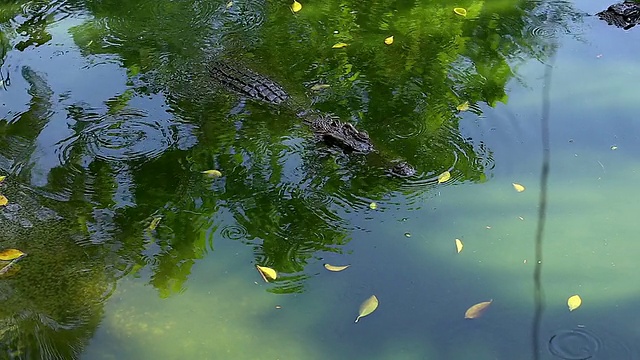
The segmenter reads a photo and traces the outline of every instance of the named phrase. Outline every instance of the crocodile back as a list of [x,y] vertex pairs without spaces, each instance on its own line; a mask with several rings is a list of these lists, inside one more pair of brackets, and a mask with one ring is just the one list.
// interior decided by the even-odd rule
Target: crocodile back
[[289,96],[280,85],[269,79],[248,69],[238,66],[232,66],[224,62],[219,61],[213,63],[209,69],[209,72],[213,79],[221,83],[224,87],[248,97],[252,99],[278,105],[288,100]]

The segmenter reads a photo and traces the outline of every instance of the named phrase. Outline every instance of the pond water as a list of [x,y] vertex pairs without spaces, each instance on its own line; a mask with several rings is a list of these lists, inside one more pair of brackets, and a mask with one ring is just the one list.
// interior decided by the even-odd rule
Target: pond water
[[[638,261],[636,181],[640,181],[640,123],[637,116],[640,28],[620,29],[592,15],[612,5],[604,1],[505,1],[497,3],[309,1],[295,14],[288,3],[277,1],[181,1],[13,0],[0,4],[0,176],[0,192],[9,202],[0,208],[0,249],[19,249],[27,254],[0,273],[0,359],[639,359]],[[271,105],[231,91],[208,74],[219,59],[277,82],[291,97],[285,104]],[[377,151],[370,154],[346,153],[325,144],[304,122],[313,111],[332,114],[368,133]],[[388,168],[397,161],[406,161],[418,171],[411,177],[392,176]],[[374,294],[380,305],[354,324],[362,303]],[[478,318],[465,319],[465,312],[474,304],[491,301]],[[265,283],[255,265],[276,269],[278,278]],[[570,312],[568,298],[579,294],[582,304]],[[342,272],[327,271],[323,264],[351,266]],[[201,172],[219,169],[221,177],[209,177]],[[466,16],[455,14],[454,7],[465,8]]]

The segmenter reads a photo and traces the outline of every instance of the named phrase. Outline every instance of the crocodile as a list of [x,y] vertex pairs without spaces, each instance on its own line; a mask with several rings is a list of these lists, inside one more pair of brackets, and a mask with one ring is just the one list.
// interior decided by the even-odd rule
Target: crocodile
[[640,3],[631,0],[627,0],[623,2],[614,4],[606,9],[596,14],[600,19],[605,21],[610,25],[611,25],[628,30],[634,27],[635,25],[640,24]]
[[[279,84],[264,76],[242,66],[234,66],[222,61],[213,61],[209,67],[209,72],[212,78],[226,88],[249,98],[274,105],[283,105],[291,102],[290,96]],[[356,128],[353,124],[341,121],[337,116],[327,113],[322,113],[308,109],[296,111],[297,116],[309,127],[316,137],[329,146],[340,148],[346,153],[356,153],[367,154],[377,152],[367,132]],[[401,177],[409,177],[416,174],[416,169],[404,160],[392,160],[386,169],[393,175]]]

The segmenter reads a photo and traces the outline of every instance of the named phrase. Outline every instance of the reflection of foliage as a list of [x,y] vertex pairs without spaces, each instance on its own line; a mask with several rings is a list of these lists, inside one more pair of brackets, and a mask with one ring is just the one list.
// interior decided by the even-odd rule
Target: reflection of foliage
[[[478,113],[482,102],[490,106],[507,99],[504,86],[514,77],[514,64],[528,58],[544,60],[552,49],[544,38],[534,36],[530,28],[543,23],[540,7],[557,28],[566,25],[543,3],[506,4],[498,10],[481,3],[467,7],[470,19],[458,18],[447,5],[424,2],[368,2],[330,1],[308,5],[295,17],[283,3],[252,1],[214,4],[210,1],[72,1],[84,22],[68,30],[83,56],[93,65],[103,61],[121,64],[126,70],[127,88],[94,108],[68,94],[55,94],[40,71],[23,68],[22,77],[30,84],[31,104],[13,123],[0,125],[0,158],[3,171],[16,173],[14,178],[30,186],[38,138],[54,115],[67,121],[60,126],[73,132],[47,142],[60,146],[57,163],[46,169],[46,183],[37,190],[47,198],[62,200],[59,213],[68,218],[67,232],[98,245],[84,245],[43,236],[54,245],[29,250],[41,264],[24,273],[27,281],[57,285],[55,275],[73,282],[69,292],[28,292],[25,283],[3,283],[13,291],[20,290],[31,307],[62,323],[64,318],[56,306],[49,309],[47,299],[70,301],[73,314],[89,313],[82,324],[94,324],[101,311],[98,305],[114,275],[99,271],[118,267],[122,272],[147,266],[151,271],[150,281],[164,297],[183,290],[194,263],[213,248],[213,235],[242,240],[252,247],[256,263],[276,268],[282,276],[273,292],[302,292],[307,262],[321,252],[339,252],[349,240],[350,225],[345,219],[345,212],[365,210],[368,201],[397,193],[420,194],[430,191],[429,178],[449,169],[457,181],[483,181],[493,161],[489,149],[459,135],[457,104],[467,100]],[[296,105],[334,113],[368,131],[380,153],[367,156],[337,154],[317,143],[293,112],[298,109],[273,108],[260,103],[238,101],[237,97],[210,86],[206,63],[216,55],[240,62],[279,82],[294,96]],[[32,50],[52,39],[49,26],[57,14],[44,2],[35,1],[14,30],[6,24],[21,11],[19,6],[0,7],[2,49]],[[125,150],[111,157],[105,151],[116,147],[97,138],[107,132],[111,140],[129,140],[126,129],[153,129],[151,145],[160,148],[154,156],[129,158]],[[385,174],[386,160],[405,158],[423,174],[424,179],[413,180],[392,179]],[[170,110],[137,111],[145,99],[158,100],[160,93]],[[307,101],[304,86],[318,83],[332,85]],[[221,169],[224,178],[211,181],[198,172],[212,168]],[[153,231],[145,230],[152,215],[162,215],[161,224]],[[64,271],[90,268],[84,279]],[[199,127],[197,140],[184,140],[194,127]],[[8,44],[18,31],[25,35],[19,43]],[[396,38],[390,47],[381,41],[391,33]],[[330,49],[335,42],[350,43],[345,49]],[[88,325],[73,346],[92,331]],[[68,255],[46,257],[46,250]],[[13,302],[7,311],[22,312]],[[51,273],[39,274],[46,267]]]
[[0,228],[0,238],[7,239],[0,243],[2,248],[11,247],[19,248],[29,254],[19,262],[20,269],[12,275],[0,278],[0,357],[23,359],[46,358],[77,358],[79,353],[93,335],[102,315],[102,302],[109,294],[115,282],[114,270],[108,270],[116,263],[106,264],[107,257],[102,246],[83,241],[84,236],[68,231],[74,227],[67,224],[53,211],[41,206],[34,198],[20,191],[10,178],[5,192],[12,198],[12,204],[0,214],[3,224]]
[[[226,180],[215,192],[220,201],[200,209],[206,225],[220,205],[232,212],[239,226],[247,231],[246,240],[258,244],[257,261],[291,273],[300,272],[313,252],[331,250],[348,239],[336,203],[345,202],[351,206],[359,206],[360,199],[377,198],[396,189],[400,183],[384,176],[384,163],[377,157],[406,158],[428,177],[450,169],[458,180],[483,181],[484,167],[492,161],[484,148],[460,137],[455,106],[463,101],[493,103],[506,100],[504,88],[513,75],[509,62],[515,58],[540,57],[541,39],[530,36],[527,10],[469,6],[469,13],[486,26],[478,27],[452,13],[451,8],[424,3],[409,4],[390,1],[373,4],[326,2],[292,17],[288,8],[275,3],[267,5],[268,18],[246,18],[247,13],[262,14],[266,10],[256,3],[213,6],[206,2],[184,3],[176,2],[85,2],[85,7],[95,16],[72,28],[70,33],[85,55],[117,54],[128,71],[129,83],[141,95],[164,88],[177,112],[188,119],[196,119],[203,128],[199,144],[189,152],[190,168],[207,169],[211,163],[225,170]],[[330,154],[319,158],[317,149],[285,143],[298,121],[292,114],[274,112],[260,104],[245,104],[239,113],[225,94],[214,105],[207,101],[206,57],[222,52],[232,59],[239,54],[256,70],[276,79],[301,100],[304,83],[330,83],[331,89],[314,97],[314,107],[357,122],[370,133],[381,153],[368,158]],[[195,245],[202,237],[200,228],[185,228],[189,215],[166,216],[162,226],[175,229],[170,235],[158,230],[160,251],[154,255],[155,284],[169,284],[171,277],[185,281],[192,259],[202,256]],[[145,181],[154,166],[143,166],[126,178],[135,180],[136,213],[126,219],[141,221],[160,209],[174,206],[183,211],[197,207],[193,201],[180,200],[176,206],[171,199],[183,198],[202,187],[187,185],[179,195],[174,182],[181,183],[192,175],[182,169],[164,189],[161,181]],[[115,114],[130,106],[136,95],[129,89],[105,104]],[[81,131],[86,111],[75,104],[68,108]],[[122,167],[94,162],[85,177],[98,168],[107,171],[122,171]],[[175,172],[177,167],[165,162],[176,157],[167,153],[157,161]],[[394,46],[386,46],[381,42],[390,32],[396,36]],[[141,201],[156,197],[156,208],[140,207]],[[394,130],[408,128],[411,135],[399,140]],[[67,154],[80,158],[82,141]],[[344,50],[330,49],[334,42],[350,43]],[[216,112],[198,116],[202,107],[216,107]],[[107,192],[100,202],[103,207],[113,203]],[[290,165],[304,172],[298,176],[291,172]],[[175,237],[178,227],[186,236]],[[501,22],[493,21],[498,15],[506,19]],[[219,134],[214,140],[206,134]],[[134,184],[119,183],[118,188]],[[215,22],[225,26],[210,27]]]
[[32,45],[39,46],[44,44],[51,40],[52,36],[47,31],[47,26],[53,21],[53,16],[44,14],[34,14],[33,17],[22,23],[16,30],[20,33],[24,33],[28,34],[28,39],[20,42],[14,46],[19,50],[23,50]]

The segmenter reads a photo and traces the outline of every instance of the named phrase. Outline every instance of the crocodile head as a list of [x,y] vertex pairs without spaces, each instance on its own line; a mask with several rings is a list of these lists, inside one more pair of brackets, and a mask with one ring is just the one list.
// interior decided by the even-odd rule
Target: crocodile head
[[368,153],[375,150],[367,132],[356,129],[352,124],[343,122],[332,116],[319,116],[309,122],[309,124],[314,133],[325,141],[329,145],[340,147],[346,152]]
[[596,14],[600,19],[606,21],[609,25],[613,25],[623,29],[628,30],[636,25],[640,23],[640,5],[634,1],[627,0],[621,3],[614,4],[610,6],[607,9]]
[[389,170],[391,174],[402,177],[410,177],[416,174],[416,169],[411,165],[405,161],[395,161]]

